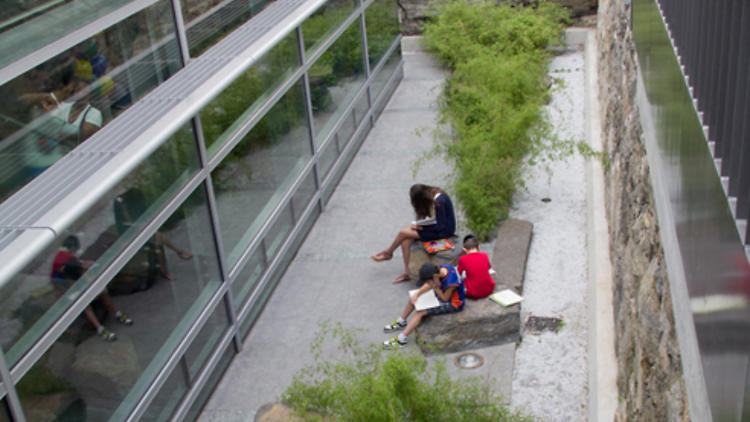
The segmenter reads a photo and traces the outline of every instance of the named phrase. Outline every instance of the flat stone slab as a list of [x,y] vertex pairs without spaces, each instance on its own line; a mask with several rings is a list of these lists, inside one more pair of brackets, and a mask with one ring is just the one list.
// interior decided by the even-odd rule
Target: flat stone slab
[[[506,308],[486,298],[476,300],[468,298],[462,312],[426,317],[416,330],[417,342],[424,353],[453,352],[468,350],[517,341],[520,337],[520,303]],[[495,251],[491,260],[492,265],[495,270],[496,291],[510,288],[518,293],[522,292],[524,274],[532,233],[533,226],[530,222],[508,218],[501,224],[495,244]]]

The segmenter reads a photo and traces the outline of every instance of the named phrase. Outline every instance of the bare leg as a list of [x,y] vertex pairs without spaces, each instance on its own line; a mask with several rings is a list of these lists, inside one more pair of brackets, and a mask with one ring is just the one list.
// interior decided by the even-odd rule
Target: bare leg
[[414,313],[412,317],[408,322],[406,327],[402,333],[404,336],[408,336],[419,324],[424,316],[428,314],[426,310],[422,310]]
[[114,304],[111,298],[107,292],[103,292],[103,293],[99,295],[99,299],[101,299],[106,308],[110,310],[112,312],[116,314],[119,310]]
[[391,245],[388,248],[381,252],[370,257],[375,261],[378,262],[391,259],[393,253],[399,246],[401,247],[405,265],[405,272],[392,281],[398,283],[409,279],[408,272],[408,262],[411,244],[417,239],[419,239],[419,232],[410,226],[399,231]]
[[193,255],[179,247],[169,238],[161,232],[157,232],[156,235],[161,240],[163,244],[177,253],[180,258],[186,260],[191,259]]
[[88,321],[94,326],[97,331],[99,331],[101,324],[94,313],[92,308],[89,304],[85,309],[84,313]]

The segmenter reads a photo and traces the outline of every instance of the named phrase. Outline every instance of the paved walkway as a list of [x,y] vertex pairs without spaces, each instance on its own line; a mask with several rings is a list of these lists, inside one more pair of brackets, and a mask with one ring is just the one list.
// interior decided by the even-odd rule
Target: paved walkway
[[[290,383],[295,372],[313,361],[308,349],[318,330],[318,323],[328,320],[339,321],[346,327],[362,328],[361,340],[380,343],[387,337],[381,327],[401,312],[410,284],[391,285],[391,279],[402,272],[402,258],[398,252],[390,262],[373,263],[368,256],[385,248],[399,229],[413,219],[407,189],[415,182],[444,186],[447,169],[440,159],[427,162],[414,178],[411,166],[420,153],[430,150],[433,142],[428,130],[436,125],[436,99],[444,74],[431,57],[417,47],[413,39],[405,38],[403,43],[405,76],[292,263],[258,321],[201,414],[200,421],[250,421],[262,405],[275,401]],[[451,354],[448,367],[454,374],[489,376],[495,379],[495,390],[510,400],[513,386],[512,404],[533,413],[540,420],[586,420],[588,395],[586,356],[587,343],[586,294],[586,192],[581,161],[555,167],[550,175],[540,168],[530,178],[529,189],[520,195],[513,216],[536,224],[527,268],[526,299],[522,307],[522,325],[529,315],[559,317],[567,322],[559,334],[526,335],[521,346],[515,371],[516,347],[515,343],[478,350],[486,362],[479,368],[466,371],[453,367]],[[583,104],[574,99],[580,92],[562,92],[562,103],[553,103],[553,109],[573,108],[557,121],[571,129],[560,138],[582,136]],[[572,90],[582,87],[582,51],[566,56],[554,66]],[[492,257],[492,243],[481,246]],[[541,197],[551,197],[553,202],[541,203]]]

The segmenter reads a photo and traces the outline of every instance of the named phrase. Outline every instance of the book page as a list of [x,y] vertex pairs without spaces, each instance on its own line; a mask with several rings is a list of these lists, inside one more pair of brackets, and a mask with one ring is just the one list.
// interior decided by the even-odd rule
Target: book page
[[524,299],[510,289],[506,289],[501,291],[496,292],[489,296],[489,299],[495,302],[500,304],[505,307],[518,303]]
[[[420,295],[415,305],[415,309],[416,311],[432,308],[441,305],[433,289],[430,290]],[[409,297],[416,293],[420,289],[409,290]]]

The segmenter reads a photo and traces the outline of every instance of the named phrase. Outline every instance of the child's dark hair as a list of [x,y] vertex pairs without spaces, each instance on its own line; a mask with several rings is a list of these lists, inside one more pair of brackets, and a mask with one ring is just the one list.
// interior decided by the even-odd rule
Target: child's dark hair
[[478,239],[472,234],[468,234],[470,235],[465,236],[463,240],[463,248],[468,249],[478,249],[479,245]]
[[62,245],[65,248],[69,250],[75,250],[79,248],[80,248],[80,243],[77,237],[73,235],[69,235],[63,240]]

